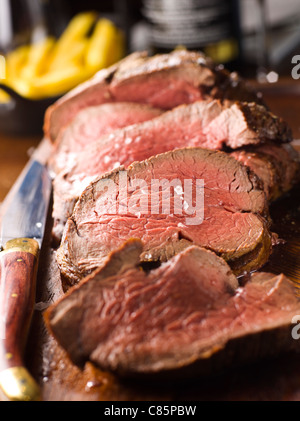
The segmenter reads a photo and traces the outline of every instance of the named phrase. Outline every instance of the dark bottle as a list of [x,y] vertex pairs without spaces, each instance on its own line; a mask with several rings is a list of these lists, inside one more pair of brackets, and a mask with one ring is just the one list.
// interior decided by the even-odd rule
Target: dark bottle
[[241,37],[239,13],[239,0],[143,0],[143,14],[150,25],[150,44],[153,52],[168,52],[179,46],[192,50],[200,50],[211,57],[217,63],[222,63],[229,67],[237,67],[241,60]]

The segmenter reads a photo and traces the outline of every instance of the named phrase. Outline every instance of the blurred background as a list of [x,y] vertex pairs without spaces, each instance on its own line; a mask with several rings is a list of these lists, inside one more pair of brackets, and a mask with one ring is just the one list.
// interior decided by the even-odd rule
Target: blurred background
[[[146,8],[158,11],[160,15],[159,25],[162,21],[163,10],[169,25],[172,18],[172,12],[176,16],[176,8],[180,4],[188,16],[188,7],[194,12],[193,7],[199,10],[195,26],[198,30],[198,41],[191,47],[204,49],[208,44],[211,48],[206,51],[216,58],[217,53],[213,53],[214,45],[228,37],[238,38],[236,41],[240,49],[237,61],[233,54],[231,59],[220,53],[220,59],[225,58],[225,61],[233,62],[233,66],[238,62],[240,72],[251,77],[256,77],[257,68],[264,66],[269,70],[277,71],[281,75],[289,75],[291,70],[291,58],[300,51],[300,0],[226,0],[207,0],[193,1],[170,0],[87,0],[83,3],[77,0],[64,1],[71,16],[85,9],[93,9],[103,13],[115,15],[116,22],[126,30],[130,50],[142,49],[151,46],[151,24],[155,24],[155,18],[151,19],[151,14],[146,12]],[[217,26],[223,26],[223,32],[213,34],[217,42],[209,40],[207,28]],[[215,17],[213,11],[211,16],[205,14],[206,8],[215,9]],[[174,18],[174,26],[178,32],[181,23]],[[183,19],[184,31],[188,31],[189,27]],[[184,44],[179,35],[178,43]],[[174,47],[176,42],[167,49]],[[63,3],[61,0],[56,3]],[[228,67],[232,67],[231,62]]]
[[177,47],[200,50],[225,67],[257,82],[271,84],[285,78],[291,79],[292,57],[300,51],[300,0],[107,0],[0,0],[0,55],[6,58],[6,67],[1,59],[0,78],[0,132],[21,134],[41,132],[43,116],[46,108],[61,96],[102,69],[111,65],[126,55],[137,50],[148,50],[150,54],[168,52]]
[[[282,74],[290,71],[290,59],[300,47],[300,0],[183,0],[87,0],[83,2],[78,0],[0,0],[0,53],[4,53],[21,43],[34,42],[43,37],[50,34],[57,37],[61,35],[70,19],[80,12],[93,10],[109,18],[125,31],[128,51],[153,47],[157,50],[170,50],[180,43],[192,48],[203,49],[217,59],[222,57],[226,63],[238,62],[241,72],[254,76],[257,66],[266,65]],[[237,43],[230,45],[224,42],[229,40]],[[219,44],[223,42],[223,48]]]
[[[192,47],[197,48],[203,48],[216,43],[210,41],[206,31],[207,27],[223,26],[223,32],[215,33],[216,41],[222,41],[228,37],[238,37],[237,42],[242,51],[239,51],[240,71],[255,78],[258,66],[266,65],[274,71],[278,71],[280,75],[290,74],[291,66],[291,58],[300,51],[300,0],[216,0],[184,1],[178,0],[87,0],[83,3],[77,0],[62,1],[56,3],[65,3],[69,13],[73,15],[85,9],[93,9],[103,13],[115,15],[116,22],[126,30],[129,42],[130,50],[143,49],[151,44],[151,23],[157,23],[163,25],[163,12],[166,16],[166,20],[169,24],[178,9],[182,8],[187,15],[189,6],[193,13],[193,7],[200,10],[199,17],[195,16],[198,40]],[[155,13],[147,13],[146,9],[159,12],[161,18],[155,20]],[[204,12],[207,8],[215,10],[215,15],[210,16]],[[181,22],[175,18],[173,23],[174,27],[180,28]],[[184,25],[184,29],[187,33],[190,26],[185,24],[191,16],[187,16]],[[170,47],[176,46],[175,40]],[[181,15],[184,22],[185,16]],[[184,44],[182,40],[178,43]]]

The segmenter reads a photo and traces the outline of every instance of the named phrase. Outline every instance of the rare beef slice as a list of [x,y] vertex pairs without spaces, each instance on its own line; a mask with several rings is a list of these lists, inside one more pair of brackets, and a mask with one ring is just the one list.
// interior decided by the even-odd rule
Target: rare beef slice
[[89,360],[102,369],[112,371],[122,376],[150,375],[171,376],[192,376],[214,372],[231,364],[235,365],[298,348],[298,344],[292,337],[292,319],[300,312],[300,302],[290,281],[282,275],[277,276],[263,273],[252,275],[251,280],[243,287],[239,287],[238,282],[226,262],[210,251],[193,246],[187,249],[152,271],[146,272],[141,269],[139,256],[143,251],[143,245],[138,241],[132,240],[110,255],[102,266],[70,291],[47,311],[45,319],[48,327],[75,363],[82,364]]
[[[64,225],[72,213],[75,204],[85,187],[95,178],[122,165],[127,166],[136,161],[141,161],[155,155],[188,146],[197,146],[214,150],[218,150],[224,147],[235,149],[247,145],[259,145],[266,142],[279,144],[292,141],[292,134],[286,123],[268,111],[264,107],[254,103],[228,102],[224,104],[217,100],[198,102],[187,106],[181,106],[158,117],[146,122],[115,131],[93,143],[79,153],[72,154],[58,153],[53,159],[57,167],[66,167],[57,177],[54,183],[54,203],[53,216],[55,221],[53,232],[55,238],[60,241]],[[243,156],[239,155],[242,161]]]
[[[145,159],[153,155],[186,146],[197,146],[220,151],[223,147],[235,149],[248,145],[256,145],[270,141],[278,144],[292,142],[292,132],[286,123],[280,118],[271,113],[264,107],[255,103],[235,102],[226,101],[223,105],[219,100],[209,100],[178,107],[161,115],[161,111],[148,106],[128,103],[108,104],[97,107],[89,107],[80,112],[75,118],[72,123],[63,130],[58,139],[54,160],[63,163],[57,168],[66,170],[75,166],[72,175],[76,171],[85,173],[90,172],[91,156],[98,171],[110,171],[115,164],[128,165],[134,161]],[[68,164],[67,153],[71,154],[71,160]],[[124,130],[114,131],[118,126]],[[147,149],[149,156],[144,156]],[[77,154],[78,165],[76,161]]]
[[141,239],[144,244],[144,251],[141,257],[141,261],[166,261],[188,246],[197,245],[214,251],[228,261],[236,273],[257,269],[268,260],[271,250],[271,235],[269,229],[267,202],[261,183],[249,169],[224,152],[195,148],[186,148],[155,156],[146,161],[133,163],[127,170],[120,168],[102,177],[90,184],[80,197],[73,214],[67,223],[57,257],[62,274],[72,283],[76,283],[103,263],[109,253],[131,238]]
[[265,144],[261,144],[254,147],[245,147],[231,153],[233,157],[247,166],[258,176],[263,183],[266,195],[269,202],[273,202],[284,194],[291,190],[300,179],[299,169],[300,169],[299,155],[291,145],[277,145],[273,143],[267,143]]
[[104,136],[116,130],[152,119],[162,114],[162,111],[146,105],[131,103],[113,103],[92,107],[88,107],[79,112],[71,123],[65,129],[61,131],[55,143],[54,155],[51,159],[50,166],[55,173],[65,169],[68,161],[72,160],[86,148],[90,144]]
[[167,110],[182,104],[189,104],[202,99],[214,98],[260,102],[259,94],[253,91],[236,73],[232,74],[220,67],[216,67],[212,61],[200,53],[177,50],[169,54],[147,57],[146,53],[135,53],[110,68],[99,72],[92,79],[73,90],[48,109],[45,118],[45,135],[54,141],[57,137],[61,129],[71,122],[77,113],[84,108],[110,102],[136,102]]

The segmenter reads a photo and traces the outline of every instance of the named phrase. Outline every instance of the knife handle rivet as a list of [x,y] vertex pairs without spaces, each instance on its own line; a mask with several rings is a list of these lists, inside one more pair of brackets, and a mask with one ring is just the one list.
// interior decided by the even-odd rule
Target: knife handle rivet
[[7,353],[5,357],[6,357],[7,360],[11,360],[13,358],[13,354],[9,353]]
[[18,259],[17,262],[23,262],[23,259]]
[[15,293],[10,296],[13,298],[18,298],[18,294]]

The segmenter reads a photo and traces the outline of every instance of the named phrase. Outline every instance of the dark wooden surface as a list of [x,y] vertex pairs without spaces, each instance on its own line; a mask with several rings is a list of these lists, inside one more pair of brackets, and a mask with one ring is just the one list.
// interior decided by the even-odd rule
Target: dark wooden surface
[[41,140],[39,137],[11,137],[0,134],[0,202],[3,201],[21,172],[29,158],[29,156],[33,149],[37,147]]
[[[188,383],[168,384],[164,383],[156,384],[125,382],[108,373],[104,373],[89,363],[80,368],[72,364],[64,352],[45,328],[42,312],[63,293],[60,276],[55,259],[55,251],[51,249],[51,220],[49,220],[47,234],[40,261],[38,276],[37,304],[26,354],[26,361],[36,379],[40,383],[44,401],[123,401],[132,400],[139,401],[168,400],[172,401],[185,400],[212,401],[248,400],[300,401],[300,355],[285,355],[275,359],[262,361],[245,367],[232,369],[230,372],[207,379],[197,379]],[[274,229],[278,228],[279,234],[286,242],[278,248],[266,269],[276,272],[282,271],[290,274],[296,282],[300,280],[300,188],[296,189],[273,206],[271,212],[274,219]],[[40,139],[9,139],[0,135],[0,200],[4,198],[28,159],[27,150],[38,145]],[[300,139],[300,82],[291,85],[285,83],[266,88],[265,99],[273,112],[286,119],[294,131],[294,139]]]

